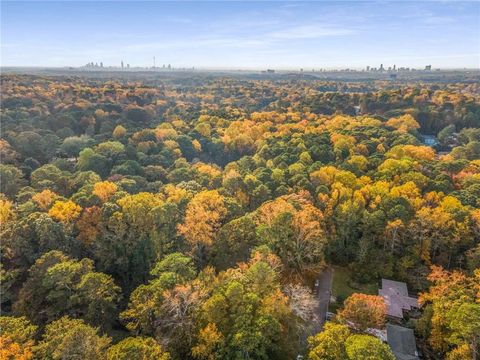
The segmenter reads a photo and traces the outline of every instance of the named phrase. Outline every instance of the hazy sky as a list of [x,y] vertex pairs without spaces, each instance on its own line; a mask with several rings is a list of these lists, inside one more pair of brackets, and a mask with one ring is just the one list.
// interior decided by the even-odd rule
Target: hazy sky
[[180,67],[267,68],[325,68],[378,66],[382,62],[386,68],[391,65],[417,67],[431,64],[435,67],[480,67],[480,2],[435,1],[319,2],[129,2],[16,2],[1,1],[1,61],[3,66],[79,66],[91,61],[118,66],[121,60],[134,66],[152,66],[154,55],[158,65],[169,64]]

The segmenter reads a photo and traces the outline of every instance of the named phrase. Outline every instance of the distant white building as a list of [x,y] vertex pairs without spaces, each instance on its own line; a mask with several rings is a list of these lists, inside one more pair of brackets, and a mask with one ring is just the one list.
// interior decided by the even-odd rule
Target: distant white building
[[379,291],[379,295],[383,297],[385,301],[387,308],[387,315],[393,317],[401,319],[403,318],[403,312],[404,310],[408,311],[419,307],[417,298],[409,297],[406,283],[386,279],[382,279],[382,287]]
[[436,136],[432,135],[422,135],[422,139],[424,144],[428,146],[434,146],[438,144],[438,140],[437,140]]

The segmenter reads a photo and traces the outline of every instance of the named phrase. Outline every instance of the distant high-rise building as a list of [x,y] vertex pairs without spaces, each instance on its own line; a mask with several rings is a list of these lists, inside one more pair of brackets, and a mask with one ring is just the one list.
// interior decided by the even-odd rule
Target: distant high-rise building
[[124,63],[122,59],[121,63],[121,67],[123,70],[124,66]]
[[171,69],[171,64],[168,64],[168,69]]
[[383,63],[382,65],[381,63],[379,70],[380,71],[384,71]]
[[425,70],[428,71],[430,71],[432,67],[432,65],[427,65],[426,67],[425,65]]
[[367,72],[370,71],[370,66],[367,66],[366,69]]
[[103,62],[100,62],[100,67],[103,68]]
[[396,65],[393,65],[393,71],[396,71]]
[[127,68],[130,68],[130,64],[127,64]]

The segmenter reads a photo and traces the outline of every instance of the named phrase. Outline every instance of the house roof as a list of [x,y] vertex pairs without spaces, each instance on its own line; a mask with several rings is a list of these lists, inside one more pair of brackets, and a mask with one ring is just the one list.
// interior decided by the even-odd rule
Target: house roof
[[417,351],[416,346],[415,338],[413,330],[403,327],[390,324],[387,324],[387,341],[393,352],[397,360],[414,360],[419,359]]
[[406,283],[386,279],[382,279],[382,287],[379,291],[379,295],[383,297],[387,306],[387,315],[399,318],[403,318],[403,310],[411,310],[412,307],[418,307],[418,302],[416,298],[409,297]]
[[382,289],[388,289],[393,293],[397,294],[398,295],[408,296],[408,291],[406,283],[387,279],[382,279]]

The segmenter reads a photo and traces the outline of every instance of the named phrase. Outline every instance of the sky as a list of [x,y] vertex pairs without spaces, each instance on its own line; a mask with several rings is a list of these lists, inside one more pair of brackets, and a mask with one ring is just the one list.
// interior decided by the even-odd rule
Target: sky
[[1,66],[80,66],[90,62],[103,62],[104,66],[119,66],[121,61],[132,66],[152,66],[155,55],[157,65],[170,64],[175,67],[259,69],[363,68],[367,66],[423,67],[430,64],[435,68],[480,68],[480,1],[398,1],[353,2],[343,1],[248,2],[220,1],[201,2],[81,1],[45,2],[1,1]]

